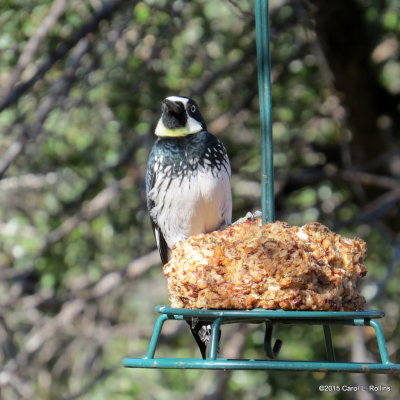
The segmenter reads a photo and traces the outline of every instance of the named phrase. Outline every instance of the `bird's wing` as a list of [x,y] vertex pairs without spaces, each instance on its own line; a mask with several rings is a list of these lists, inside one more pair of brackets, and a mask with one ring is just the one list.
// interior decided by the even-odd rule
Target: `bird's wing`
[[152,220],[151,219],[153,230],[157,244],[157,245],[162,263],[165,264],[169,261],[170,250],[163,235],[161,230],[156,223]]
[[161,230],[156,221],[152,216],[152,209],[156,206],[150,194],[151,191],[155,185],[157,172],[154,169],[152,165],[152,160],[153,154],[151,153],[149,157],[149,161],[148,166],[146,172],[146,182],[147,202],[147,206],[150,216],[152,226],[160,256],[162,263],[165,264],[169,261],[169,256],[170,250],[165,239]]
[[232,220],[232,205],[231,182],[230,183],[231,176],[231,169],[229,159],[227,154],[225,153],[224,157],[222,174],[221,181],[221,190],[224,192],[220,206],[221,218],[221,225],[218,229],[222,229],[226,227],[231,224]]

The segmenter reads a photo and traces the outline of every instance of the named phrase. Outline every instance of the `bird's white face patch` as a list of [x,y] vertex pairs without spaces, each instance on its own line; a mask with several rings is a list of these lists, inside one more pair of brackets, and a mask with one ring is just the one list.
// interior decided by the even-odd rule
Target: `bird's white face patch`
[[170,96],[165,99],[176,102],[181,102],[184,106],[187,117],[187,121],[185,126],[173,129],[168,128],[163,124],[162,117],[159,120],[155,130],[155,135],[163,137],[180,137],[200,132],[203,128],[200,122],[190,116],[187,112],[187,106],[189,99],[183,97],[177,96]]
[[200,132],[203,128],[201,124],[193,118],[189,116],[188,117],[186,127],[189,133],[190,134]]

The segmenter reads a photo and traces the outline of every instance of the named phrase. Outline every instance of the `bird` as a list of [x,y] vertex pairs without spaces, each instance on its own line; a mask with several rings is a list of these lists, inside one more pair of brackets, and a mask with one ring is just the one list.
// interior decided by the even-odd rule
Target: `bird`
[[[156,140],[149,155],[146,171],[146,190],[147,206],[161,260],[164,265],[169,261],[172,246],[177,242],[185,240],[191,236],[223,229],[231,224],[232,215],[231,174],[231,167],[225,146],[218,138],[209,132],[196,102],[192,98],[181,96],[170,96],[161,101],[161,114],[155,129]],[[211,334],[211,327],[209,323],[192,319],[188,324],[200,350],[202,357],[206,359],[206,350]]]

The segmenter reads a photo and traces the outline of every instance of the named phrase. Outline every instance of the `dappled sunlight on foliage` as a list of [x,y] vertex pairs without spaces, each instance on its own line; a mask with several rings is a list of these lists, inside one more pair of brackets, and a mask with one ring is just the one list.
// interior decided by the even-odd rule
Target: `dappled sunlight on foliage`
[[[175,399],[334,399],[333,393],[319,393],[318,385],[391,385],[391,393],[384,393],[385,399],[395,399],[400,390],[398,380],[390,376],[354,374],[128,370],[119,365],[125,355],[141,357],[145,352],[156,315],[152,312],[156,304],[168,304],[167,289],[145,205],[144,172],[162,99],[173,93],[193,97],[200,105],[209,130],[225,142],[232,164],[234,219],[260,207],[260,149],[258,95],[253,3],[249,0],[197,1],[72,0],[0,1],[0,297],[0,398],[13,399]],[[345,236],[359,236],[368,243],[367,276],[359,284],[370,308],[386,311],[382,321],[392,362],[399,363],[400,195],[399,105],[400,95],[400,8],[397,0],[270,0],[273,120],[276,205],[277,219],[297,225],[316,220]],[[325,359],[321,330],[286,326],[278,330],[284,341],[281,357],[297,359]],[[369,329],[336,328],[332,331],[337,353],[343,360],[376,359],[378,353]],[[161,355],[199,356],[186,325],[168,323],[158,350]],[[258,327],[229,328],[224,339],[228,350],[236,352],[238,357],[260,354],[263,334]],[[334,394],[337,399],[356,398],[342,392]],[[372,400],[383,394],[370,393]]]

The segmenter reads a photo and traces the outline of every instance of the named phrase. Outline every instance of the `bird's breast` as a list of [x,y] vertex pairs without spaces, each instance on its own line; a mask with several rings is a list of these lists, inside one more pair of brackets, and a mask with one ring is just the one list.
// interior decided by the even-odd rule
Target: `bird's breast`
[[155,204],[152,215],[162,230],[167,242],[170,247],[176,242],[196,234],[210,232],[230,223],[231,215],[231,200],[230,177],[228,169],[214,169],[198,166],[187,173],[182,173],[178,176],[170,174],[162,179],[158,179],[150,194]]

